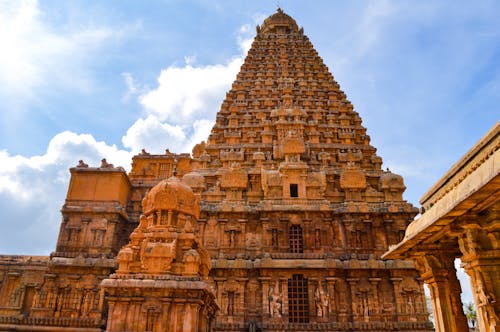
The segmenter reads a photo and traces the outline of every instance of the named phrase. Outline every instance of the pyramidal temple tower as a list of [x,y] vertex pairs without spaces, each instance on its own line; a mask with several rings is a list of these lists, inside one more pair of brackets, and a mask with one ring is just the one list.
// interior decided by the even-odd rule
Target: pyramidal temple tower
[[201,195],[202,218],[199,233],[212,259],[211,275],[220,307],[215,328],[219,331],[241,331],[253,324],[264,331],[297,330],[303,331],[322,330],[334,331],[348,329],[375,331],[389,330],[410,331],[430,330],[422,282],[412,264],[404,261],[384,261],[379,258],[389,247],[402,239],[406,227],[418,210],[401,198],[405,188],[402,177],[381,169],[382,159],[377,156],[359,116],[302,30],[289,15],[279,9],[257,28],[257,35],[236,79],[223,102],[208,141],[193,148],[192,171],[184,175],[183,180]]
[[62,212],[61,230],[55,252],[49,257],[0,257],[0,329],[40,326],[46,331],[115,331],[245,331],[433,331],[427,312],[422,280],[411,261],[381,259],[381,255],[404,237],[405,228],[419,211],[401,197],[406,187],[401,176],[381,169],[382,159],[376,154],[360,118],[307,37],[292,17],[279,10],[257,27],[255,39],[236,79],[223,102],[208,140],[195,146],[192,153],[152,155],[144,151],[133,158],[130,174],[104,161],[100,167],[90,167],[83,162],[71,169],[71,182]]

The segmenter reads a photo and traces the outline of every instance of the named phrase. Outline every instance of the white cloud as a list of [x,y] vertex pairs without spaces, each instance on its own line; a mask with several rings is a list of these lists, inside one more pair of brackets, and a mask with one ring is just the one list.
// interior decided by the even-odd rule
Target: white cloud
[[29,200],[42,194],[46,189],[47,182],[66,184],[68,177],[67,171],[69,167],[75,166],[80,159],[84,160],[91,166],[99,166],[101,158],[107,158],[108,162],[113,163],[117,166],[129,167],[131,156],[130,152],[118,149],[115,145],[108,145],[104,142],[97,142],[91,134],[77,134],[65,131],[54,136],[48,146],[45,154],[29,157],[18,155],[12,156],[5,150],[0,151],[0,192],[8,192],[20,199]]
[[[123,145],[131,150],[121,150],[117,146],[98,141],[90,134],[77,134],[67,131],[58,134],[52,138],[44,154],[28,157],[20,155],[11,155],[5,150],[0,150],[0,211],[3,211],[1,220],[3,231],[0,235],[0,253],[13,253],[48,254],[47,248],[54,248],[60,221],[60,208],[63,204],[69,181],[69,168],[75,166],[81,158],[91,166],[99,166],[101,158],[106,158],[110,163],[129,169],[132,155],[144,148],[153,153],[163,153],[167,148],[174,152],[189,152],[194,145],[207,138],[213,125],[213,120],[223,97],[237,74],[250,41],[239,34],[238,39],[243,53],[224,64],[195,66],[196,57],[185,57],[186,65],[182,67],[171,66],[161,72],[158,87],[148,92],[135,81],[131,73],[126,72],[121,74],[128,89],[121,101],[128,101],[131,97],[139,95],[139,100],[145,108],[146,117],[137,120],[122,138]],[[13,37],[8,42],[11,48],[7,53],[0,53],[0,74],[0,84],[14,79],[14,71],[26,63],[26,67],[17,79],[25,84],[25,91],[12,85],[10,92],[14,94],[28,94],[54,72],[62,69],[54,63],[68,56],[83,44],[75,41],[104,40],[108,34],[95,31],[65,38],[52,33],[41,23],[36,2],[23,2],[21,6],[13,8],[6,14],[0,10],[0,23],[13,29]],[[0,33],[0,42],[10,37]],[[42,47],[44,42],[51,46],[47,51]],[[241,33],[247,33],[244,28]]]
[[[36,0],[23,0],[21,1],[0,1],[0,43],[2,51],[0,53],[0,95],[4,98],[3,102],[17,106],[36,101],[41,97],[39,89],[45,86],[71,88],[85,91],[93,84],[86,70],[85,63],[95,51],[111,38],[121,36],[119,32],[106,27],[84,26],[79,25],[75,28],[68,26],[56,28],[46,22],[46,14],[40,10]],[[6,107],[11,110],[21,110],[25,107]]]
[[154,115],[161,121],[166,121],[173,125],[190,125],[197,119],[213,119],[219,108],[225,92],[229,90],[230,84],[234,81],[253,40],[250,36],[250,25],[244,25],[238,31],[237,40],[241,53],[224,64],[206,65],[195,66],[196,56],[185,56],[185,65],[181,67],[172,65],[161,71],[156,88],[141,95],[139,101],[148,114]]
[[133,97],[141,93],[143,93],[145,88],[138,86],[137,82],[136,82],[131,73],[127,72],[125,72],[121,74],[124,80],[127,90],[123,96],[122,97],[122,102],[126,103]]
[[[147,92],[139,93],[139,102],[144,108],[147,115],[145,119],[138,119],[128,130],[122,141],[125,147],[130,148],[133,152],[137,152],[144,148],[149,152],[162,153],[167,148],[174,152],[190,152],[193,146],[201,141],[206,140],[214,123],[214,119],[226,92],[228,91],[238,72],[251,45],[253,38],[248,38],[251,33],[250,25],[244,25],[238,30],[237,40],[241,53],[224,64],[204,65],[196,65],[196,56],[184,56],[185,66],[172,65],[161,71],[156,88]],[[137,84],[129,72],[124,75],[128,89],[127,97],[138,92]]]
[[162,121],[166,120],[170,123],[177,124],[188,124],[197,118],[213,118],[220,104],[221,97],[234,80],[239,69],[242,63],[242,58],[238,57],[233,59],[224,65],[210,65],[197,67],[187,64],[183,67],[170,66],[166,69],[162,70],[158,80],[159,84],[157,88],[144,94],[140,98],[140,102],[145,108],[148,113],[156,116]]
[[51,140],[45,154],[30,157],[26,157],[18,155],[12,156],[6,151],[0,151],[0,209],[2,213],[1,225],[3,230],[0,235],[0,253],[22,253],[28,251],[32,254],[48,254],[47,248],[52,248],[56,241],[60,220],[60,209],[63,204],[68,185],[69,177],[68,169],[76,165],[81,158],[91,166],[99,166],[101,158],[105,158],[111,163],[129,168],[132,154],[128,151],[120,150],[116,146],[96,141],[92,135],[84,134],[80,135],[67,131],[58,134]]
[[125,136],[123,136],[122,141],[124,146],[131,149],[134,154],[144,148],[147,152],[161,154],[167,149],[174,153],[190,152],[195,144],[207,139],[214,122],[209,120],[196,120],[190,125],[181,126],[177,125],[174,126],[167,123],[162,123],[155,115],[150,115],[145,119],[138,119],[128,130]]
[[161,123],[155,115],[150,115],[145,119],[138,119],[127,131],[126,135],[122,137],[123,146],[130,148],[133,152],[138,153],[143,147],[149,152],[160,154],[164,152],[166,148],[170,149],[173,152],[183,152],[182,149],[184,147],[186,136],[182,127],[178,126],[173,126],[167,123]]

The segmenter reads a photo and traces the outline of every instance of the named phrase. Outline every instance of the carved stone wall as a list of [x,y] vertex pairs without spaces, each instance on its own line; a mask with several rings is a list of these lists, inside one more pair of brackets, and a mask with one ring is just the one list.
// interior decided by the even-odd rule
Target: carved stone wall
[[[212,288],[219,308],[213,321],[189,325],[212,331],[314,331],[364,330],[431,331],[423,293],[423,284],[412,262],[399,260],[384,262],[380,255],[404,237],[405,229],[418,211],[401,197],[406,187],[400,176],[381,169],[382,159],[377,156],[359,116],[308,39],[290,16],[279,10],[257,27],[257,34],[238,75],[221,106],[209,138],[193,148],[192,154],[172,154],[152,155],[145,151],[134,157],[130,175],[105,163],[98,168],[89,167],[82,162],[72,172],[72,181],[65,206],[57,248],[48,263],[47,270],[36,286],[41,289],[34,308],[22,314],[25,320],[43,316],[42,325],[99,329],[106,325],[109,331],[127,330],[143,331],[171,329],[178,330],[185,322],[178,317],[211,317],[217,305],[208,305]],[[174,176],[191,188],[188,197],[172,197],[161,182]],[[23,282],[13,283],[2,280],[2,299],[17,298],[14,292]],[[0,319],[12,320],[19,311],[6,312]],[[197,284],[200,275],[210,287]],[[199,218],[194,204],[200,202]],[[22,319],[11,324],[26,324]]]

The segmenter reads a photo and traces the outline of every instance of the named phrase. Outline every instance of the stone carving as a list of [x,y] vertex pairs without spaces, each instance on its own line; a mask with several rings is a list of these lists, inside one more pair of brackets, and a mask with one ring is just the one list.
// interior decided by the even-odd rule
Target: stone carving
[[379,187],[381,191],[385,193],[385,198],[387,201],[396,200],[402,200],[402,194],[406,188],[403,181],[402,177],[387,170],[380,178],[379,183]]
[[324,291],[319,282],[315,290],[315,295],[314,297],[316,309],[316,313],[317,317],[327,317],[329,310],[329,297],[328,293]]
[[495,312],[495,308],[496,300],[493,294],[487,293],[481,276],[476,278],[476,282],[475,291],[477,295],[478,303],[478,314],[482,316],[480,320],[479,319],[480,324],[488,325],[483,327],[483,329],[488,329],[488,332],[496,332],[499,320],[499,319]]
[[205,141],[203,141],[200,143],[195,145],[193,148],[192,152],[193,158],[200,158],[206,151],[206,145]]
[[83,160],[79,160],[77,167],[86,168],[88,168],[88,164],[86,164]]
[[100,167],[103,168],[112,168],[115,166],[112,164],[108,163],[106,159],[104,157],[101,161],[101,163]]
[[[185,313],[182,319],[184,331],[195,331],[199,328],[196,322],[211,320],[207,310],[213,313],[216,309],[215,298],[209,285],[201,282],[207,278],[210,267],[210,258],[195,233],[191,218],[195,220],[199,217],[199,208],[197,198],[189,187],[176,178],[170,178],[161,182],[151,189],[143,201],[143,215],[138,226],[131,235],[131,242],[120,250],[118,257],[119,268],[116,275],[102,282],[103,288],[117,301],[110,309],[110,316],[115,318],[108,323],[107,331],[141,331],[133,321],[138,318],[121,316],[120,312],[132,305],[129,299],[130,294],[139,294],[151,300],[142,304],[142,309],[145,313],[146,330],[158,330],[166,320],[169,327],[165,330],[175,329],[175,321],[182,318],[177,317],[177,310],[171,310],[164,314],[154,302],[159,298],[169,298],[176,292],[178,297],[185,297],[185,304],[179,304]],[[204,306],[204,310],[198,311],[198,306]],[[170,281],[172,275],[177,277]]]
[[270,286],[269,289],[268,295],[269,307],[270,317],[275,318],[280,318],[282,314],[282,300],[278,285],[278,281],[274,286]]
[[[226,95],[208,139],[194,147],[192,153],[174,153],[154,154],[143,151],[133,157],[131,173],[104,164],[103,168],[72,168],[68,196],[62,210],[63,220],[56,251],[42,266],[22,262],[23,277],[40,286],[35,293],[34,308],[9,307],[9,317],[0,307],[0,323],[25,315],[30,320],[36,318],[41,329],[50,329],[58,324],[68,328],[100,329],[104,321],[109,332],[128,330],[176,331],[180,329],[225,332],[236,330],[293,330],[299,322],[301,330],[348,330],[369,319],[375,329],[382,325],[395,330],[411,321],[402,314],[406,303],[400,299],[402,289],[389,288],[380,300],[374,290],[361,299],[356,287],[351,288],[349,280],[380,279],[393,288],[391,278],[416,277],[416,272],[411,265],[398,262],[385,263],[379,258],[396,240],[416,213],[412,206],[392,194],[405,190],[401,185],[387,181],[388,198],[379,186],[383,172],[375,148],[371,146],[359,116],[305,35],[292,18],[280,10],[264,22],[235,81]],[[427,332],[431,330],[427,322],[425,307],[416,302],[412,331]],[[10,282],[6,273],[2,275],[0,294],[7,294],[0,304],[7,305],[11,292],[24,285]],[[17,267],[0,257],[0,273]],[[224,285],[231,279],[238,287],[228,288]],[[215,295],[222,307],[216,315]],[[384,303],[398,303],[384,312]],[[315,280],[326,280],[327,284],[316,285]],[[32,294],[31,286],[25,286],[26,294]],[[421,295],[421,287],[412,287]],[[107,220],[97,227],[98,220]],[[200,325],[192,326],[197,318]]]
[[248,181],[248,176],[246,171],[242,169],[236,162],[232,164],[230,170],[223,172],[220,181],[221,188],[227,188],[242,189],[247,187]]

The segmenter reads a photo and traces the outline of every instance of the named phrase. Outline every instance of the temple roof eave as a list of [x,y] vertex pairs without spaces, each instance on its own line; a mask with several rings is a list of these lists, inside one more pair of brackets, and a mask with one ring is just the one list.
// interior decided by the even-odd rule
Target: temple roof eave
[[[389,248],[388,252],[383,255],[383,259],[394,259],[405,258],[411,253],[417,252],[440,238],[452,236],[449,231],[454,223],[457,227],[465,226],[477,215],[489,208],[500,204],[500,152],[498,148],[492,153],[487,153],[481,164],[470,173],[452,188],[419,218],[409,224],[403,241]],[[497,132],[500,127],[497,125]]]

